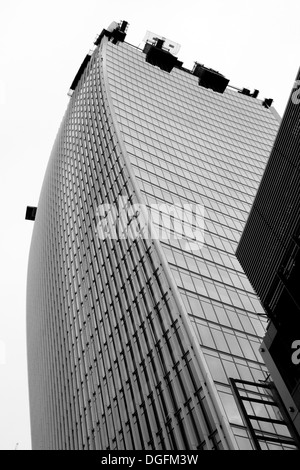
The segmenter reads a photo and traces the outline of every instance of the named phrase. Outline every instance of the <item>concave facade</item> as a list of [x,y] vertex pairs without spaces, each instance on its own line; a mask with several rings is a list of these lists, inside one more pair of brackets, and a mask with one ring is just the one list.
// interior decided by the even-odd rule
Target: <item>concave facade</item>
[[[227,87],[223,94],[198,85],[198,77],[179,66],[168,72],[146,61],[144,51],[124,42],[113,41],[104,34],[78,80],[55,142],[43,184],[34,227],[28,271],[27,319],[30,403],[33,449],[251,449],[253,445],[238,410],[228,381],[229,377],[253,381],[266,380],[266,374],[259,350],[265,329],[264,312],[234,254],[270,152],[279,125],[273,110],[262,106],[262,101]],[[121,196],[131,207],[167,204],[193,204],[204,208],[204,244],[198,249],[191,249],[186,237],[176,237],[176,217],[171,217],[171,235],[158,238],[135,236],[99,237],[99,206],[118,206]],[[165,235],[164,216],[148,222],[147,230],[160,229]],[[283,433],[278,425],[266,423],[268,432]],[[133,210],[127,222],[128,231],[136,216]],[[275,412],[266,406],[264,413],[270,416]],[[275,444],[265,442],[263,448],[274,448]]]

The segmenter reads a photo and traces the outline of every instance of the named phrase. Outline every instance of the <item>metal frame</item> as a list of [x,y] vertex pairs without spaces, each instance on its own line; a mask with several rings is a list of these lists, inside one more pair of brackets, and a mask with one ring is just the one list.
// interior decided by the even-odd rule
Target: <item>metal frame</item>
[[[294,446],[299,449],[299,443],[290,427],[290,424],[286,418],[286,414],[283,412],[281,404],[274,400],[274,396],[271,382],[263,382],[259,383],[242,380],[239,379],[229,378],[229,381],[235,400],[244,422],[249,432],[256,450],[262,450],[259,441],[272,442],[285,445],[283,444]],[[252,415],[248,413],[244,404],[245,401],[277,407],[283,415],[285,419],[281,420],[279,419],[268,418],[256,415]],[[272,437],[270,433],[254,428],[252,424],[252,420],[283,425],[287,427],[290,433],[294,437],[284,438],[280,436],[276,436]],[[237,384],[241,384],[268,390],[272,393],[272,396],[268,395],[264,392],[249,390],[243,388],[239,388]],[[270,396],[270,401],[263,398],[254,398],[241,395],[241,392],[247,393],[256,393],[262,396]]]

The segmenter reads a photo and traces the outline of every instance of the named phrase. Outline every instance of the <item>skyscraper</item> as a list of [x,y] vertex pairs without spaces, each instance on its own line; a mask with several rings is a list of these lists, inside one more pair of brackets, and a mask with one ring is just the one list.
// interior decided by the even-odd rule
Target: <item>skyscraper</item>
[[263,357],[285,406],[287,414],[294,425],[300,442],[300,302],[299,283],[300,197],[299,165],[300,133],[300,105],[299,93],[300,69],[296,77],[295,86],[292,90],[271,154],[237,250],[237,256],[262,302],[270,320],[262,347]]
[[[229,378],[259,383],[266,380],[266,370],[258,350],[265,330],[265,314],[234,253],[267,161],[279,122],[270,100],[259,100],[256,92],[235,89],[221,73],[197,63],[191,72],[175,56],[179,45],[149,33],[143,51],[125,42],[127,22],[113,23],[96,38],[94,51],[86,56],[71,85],[70,102],[56,139],[47,169],[35,218],[28,273],[27,321],[30,404],[33,448],[40,449],[234,449],[254,448],[253,439],[239,412]],[[274,434],[283,436],[283,444],[288,446],[289,440],[273,406],[260,403],[250,405],[254,416],[258,411],[275,421],[258,423],[262,449],[283,445],[272,441]],[[253,387],[251,395],[258,398],[258,392]]]

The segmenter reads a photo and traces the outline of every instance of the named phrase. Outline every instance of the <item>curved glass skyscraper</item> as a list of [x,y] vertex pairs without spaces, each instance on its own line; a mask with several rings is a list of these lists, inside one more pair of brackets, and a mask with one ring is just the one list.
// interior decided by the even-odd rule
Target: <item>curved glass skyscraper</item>
[[[199,64],[190,72],[167,50],[161,37],[148,42],[144,51],[124,42],[125,22],[102,31],[92,55],[86,57],[71,86],[72,96],[54,145],[43,184],[34,225],[28,273],[27,319],[30,402],[33,449],[252,449],[252,440],[238,410],[228,377],[257,382],[267,378],[258,348],[264,333],[264,313],[234,254],[278,129],[278,120],[268,100],[262,101],[245,89],[240,93],[220,74]],[[262,423],[268,433],[284,433],[279,424]],[[258,405],[272,418],[274,411],[266,405]],[[263,441],[264,449],[276,445]]]

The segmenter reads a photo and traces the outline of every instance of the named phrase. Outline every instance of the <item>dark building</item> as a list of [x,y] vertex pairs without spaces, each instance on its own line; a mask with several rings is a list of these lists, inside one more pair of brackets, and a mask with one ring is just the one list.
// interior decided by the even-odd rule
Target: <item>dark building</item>
[[[127,23],[121,22],[103,30],[95,42],[95,50],[86,56],[71,85],[69,104],[55,142],[46,173],[35,218],[28,270],[27,318],[29,381],[33,449],[200,449],[251,449],[255,447],[252,436],[237,408],[232,380],[244,387],[246,381],[263,384],[268,375],[259,351],[266,324],[263,309],[236,257],[235,252],[278,129],[278,118],[269,101],[257,99],[257,92],[232,87],[224,75],[197,62],[193,70],[187,70],[176,56],[177,44],[150,34],[143,50],[125,42]],[[261,448],[293,447],[287,431],[272,403],[258,400],[259,392],[252,388],[247,397],[253,415],[263,411],[265,420],[258,423]]]
[[264,360],[298,434],[298,439],[300,434],[300,286],[300,179],[299,175],[300,161],[300,69],[294,87],[291,93],[271,154],[237,250],[237,256],[255,290],[259,296],[270,320],[261,350]]

